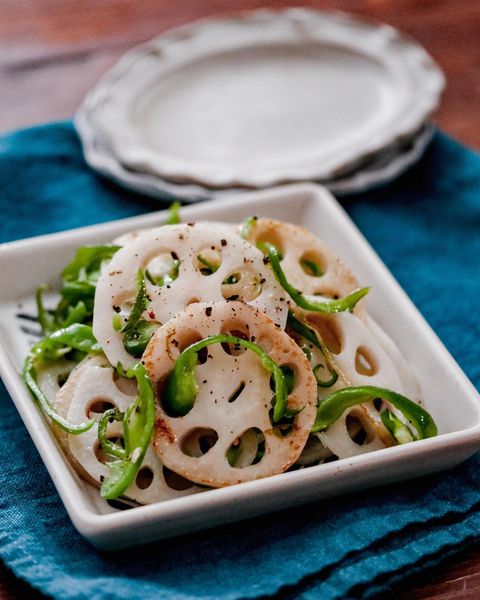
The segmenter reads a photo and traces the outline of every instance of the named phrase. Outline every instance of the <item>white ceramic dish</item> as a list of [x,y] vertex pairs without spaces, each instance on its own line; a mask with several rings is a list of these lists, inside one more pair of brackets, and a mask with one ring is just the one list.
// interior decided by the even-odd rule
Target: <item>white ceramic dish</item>
[[87,98],[81,112],[95,101],[98,129],[112,147],[114,154],[125,167],[182,183],[195,182],[210,187],[263,187],[286,181],[333,178],[357,164],[364,157],[418,130],[436,107],[444,84],[443,75],[427,53],[419,46],[389,26],[365,22],[341,13],[325,13],[302,9],[290,9],[283,11],[257,11],[234,18],[201,21],[169,32],[129,52],[103,79]]
[[25,323],[17,314],[32,310],[34,290],[43,282],[55,284],[59,272],[80,245],[107,241],[128,230],[161,223],[166,213],[155,213],[144,216],[3,245],[0,250],[0,268],[2,275],[0,294],[0,366],[2,377],[77,529],[96,547],[114,549],[226,523],[350,491],[446,469],[466,459],[480,447],[480,405],[477,392],[374,252],[332,196],[320,186],[297,185],[253,193],[224,201],[215,201],[182,209],[186,220],[204,219],[236,222],[251,214],[270,216],[305,225],[325,239],[352,268],[361,282],[372,286],[368,307],[372,315],[394,340],[409,361],[419,380],[425,406],[437,422],[441,434],[437,437],[247,483],[124,511],[116,511],[99,499],[98,491],[80,479],[68,465],[37,408],[30,399],[20,377],[20,370],[28,345],[28,333],[21,330]]
[[[189,203],[207,199],[222,198],[252,191],[247,188],[238,188],[222,189],[208,188],[197,183],[177,183],[152,174],[130,169],[120,163],[107,139],[101,136],[99,129],[96,125],[96,106],[93,101],[89,107],[85,106],[75,116],[75,126],[81,138],[85,160],[92,168],[125,188],[161,199],[180,199]],[[435,128],[432,123],[426,123],[413,137],[392,144],[358,166],[356,170],[333,179],[318,181],[336,195],[343,195],[364,192],[392,181],[403,173],[421,158],[432,138]]]

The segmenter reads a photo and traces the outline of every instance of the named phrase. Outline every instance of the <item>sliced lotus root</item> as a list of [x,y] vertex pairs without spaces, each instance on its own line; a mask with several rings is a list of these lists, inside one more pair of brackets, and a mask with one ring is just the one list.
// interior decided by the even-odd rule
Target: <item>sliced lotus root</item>
[[[165,465],[184,477],[199,484],[217,487],[244,482],[283,472],[293,464],[303,449],[316,415],[316,383],[307,359],[295,342],[261,311],[241,302],[195,303],[156,331],[145,352],[143,360],[157,391],[158,406],[153,446]],[[168,414],[164,399],[166,383],[181,352],[194,342],[216,334],[226,334],[250,340],[262,348],[281,367],[292,368],[295,382],[288,398],[289,409],[301,409],[286,430],[280,426],[273,426],[271,421],[272,401],[271,373],[264,368],[259,357],[251,350],[219,344],[209,345],[204,354],[199,352],[195,375],[199,391],[192,408],[185,416],[175,417]]]
[[[141,235],[148,234],[158,228],[159,226],[156,227],[152,227],[140,229],[129,231],[118,236],[112,241],[112,244],[122,246],[126,245],[137,240]],[[237,225],[221,222],[209,222],[203,221],[204,224],[210,224],[217,225],[228,228],[232,233],[237,233]]]
[[[134,381],[118,377],[106,358],[97,356],[85,359],[74,372],[56,396],[56,410],[73,423],[84,422],[87,417],[97,421],[105,410],[115,407],[124,412],[134,399],[136,394],[136,385]],[[151,447],[147,450],[144,460],[134,483],[127,489],[124,496],[142,504],[147,504],[196,492],[198,488],[165,469]],[[81,435],[70,435],[56,428],[56,434],[68,459],[80,476],[97,486],[111,472],[107,464],[110,459],[102,450],[97,438],[97,424]],[[123,436],[122,422],[113,422],[107,426],[107,435],[109,439],[121,440]]]
[[[323,346],[324,354],[313,347],[313,343],[308,345],[312,352],[312,367],[316,368],[315,362],[321,365],[315,372],[322,379],[328,379],[331,370],[339,376],[337,382],[330,387],[318,387],[318,397],[320,402],[332,392],[346,387],[367,385],[388,388],[404,394],[405,389],[396,366],[364,320],[350,313],[341,313],[334,315],[315,313],[309,313],[306,323],[315,330]],[[318,434],[319,440],[338,457],[344,458],[383,448],[394,442],[381,421],[379,409],[372,401],[347,410],[342,416],[324,432]],[[396,409],[389,404],[388,408],[400,416]]]
[[70,375],[76,367],[76,363],[63,359],[62,359],[39,369],[37,376],[37,381],[39,386],[45,395],[49,402],[54,403],[56,395],[60,389],[68,379]]
[[273,244],[282,256],[281,265],[288,281],[300,291],[309,296],[320,296],[330,298],[339,298],[347,295],[359,287],[356,278],[349,269],[334,253],[327,245],[308,230],[300,226],[284,222],[268,219],[260,218],[254,221],[247,238],[254,246],[264,241]]
[[276,281],[261,252],[224,226],[206,223],[160,227],[143,234],[117,252],[98,281],[95,298],[93,326],[94,333],[111,363],[115,365],[120,362],[125,366],[131,366],[136,360],[126,352],[123,343],[124,334],[115,330],[112,320],[117,313],[125,321],[131,311],[137,293],[136,278],[139,269],[144,271],[149,304],[143,315],[144,320],[158,326],[167,322],[172,316],[193,303],[201,301],[218,301],[228,299],[240,299],[265,312],[283,329],[286,321],[288,306],[284,291]]
[[405,395],[418,403],[421,397],[421,392],[419,384],[410,366],[396,344],[390,337],[370,315],[366,315],[366,323],[368,327],[389,357],[392,362],[395,366],[403,385]]

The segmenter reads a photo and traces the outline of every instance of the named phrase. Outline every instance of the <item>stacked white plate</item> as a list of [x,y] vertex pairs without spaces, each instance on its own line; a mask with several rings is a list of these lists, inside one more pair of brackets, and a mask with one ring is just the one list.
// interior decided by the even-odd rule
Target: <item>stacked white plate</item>
[[394,179],[420,158],[434,133],[430,118],[437,106],[445,82],[442,73],[424,49],[389,26],[369,23],[342,13],[326,13],[300,9],[279,11],[258,10],[235,18],[201,21],[171,31],[128,52],[88,95],[75,118],[87,162],[98,171],[126,187],[161,198],[175,196],[188,202],[286,182],[309,180],[321,182],[337,194],[362,191]]

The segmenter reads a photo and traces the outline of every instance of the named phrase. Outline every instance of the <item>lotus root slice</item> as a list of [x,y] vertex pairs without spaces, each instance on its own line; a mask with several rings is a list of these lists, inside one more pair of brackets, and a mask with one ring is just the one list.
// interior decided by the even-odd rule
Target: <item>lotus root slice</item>
[[[145,352],[143,360],[157,391],[158,406],[153,446],[164,464],[187,479],[203,485],[218,487],[244,482],[284,472],[296,461],[306,442],[316,414],[316,382],[305,355],[292,339],[261,311],[247,304],[236,302],[201,303],[193,305],[156,331]],[[287,366],[293,369],[295,378],[294,387],[288,398],[288,408],[302,410],[294,417],[293,425],[285,435],[270,420],[272,392],[270,385],[271,374],[261,364],[260,358],[250,350],[235,352],[230,348],[215,344],[208,346],[208,352],[196,367],[195,374],[199,389],[194,405],[185,416],[175,417],[168,414],[163,402],[165,384],[181,351],[196,341],[222,333],[243,337],[261,346],[279,366]],[[240,461],[230,464],[226,453],[240,445],[241,451]],[[258,453],[253,439],[264,448],[263,457],[257,462],[253,460]]]
[[[97,421],[104,410],[115,407],[124,412],[135,398],[136,392],[136,385],[134,381],[117,377],[114,370],[103,356],[85,358],[57,394],[55,404],[57,411],[73,423],[80,423],[89,418]],[[150,446],[135,481],[126,491],[124,496],[141,504],[147,504],[193,493],[199,489],[166,470]],[[97,423],[91,429],[79,435],[71,435],[56,428],[58,438],[70,463],[81,477],[98,486],[109,475],[108,458],[102,450],[97,439]],[[124,437],[122,423],[116,421],[108,425],[106,437],[120,440]]]
[[[237,299],[245,301],[269,315],[281,328],[285,326],[288,308],[285,293],[264,261],[264,256],[260,251],[231,231],[230,227],[209,223],[199,223],[159,227],[142,233],[117,252],[99,278],[95,298],[93,326],[94,333],[111,364],[116,365],[119,361],[125,366],[131,366],[136,361],[125,349],[123,343],[124,334],[114,329],[113,319],[116,313],[125,322],[132,309],[137,292],[136,276],[139,269],[149,273],[153,270],[162,270],[171,276],[162,284],[154,284],[147,276],[145,280],[149,303],[141,318],[158,326],[165,323],[177,313],[193,303],[201,301],[222,301],[228,299]],[[205,260],[217,270],[212,273],[205,267]]]

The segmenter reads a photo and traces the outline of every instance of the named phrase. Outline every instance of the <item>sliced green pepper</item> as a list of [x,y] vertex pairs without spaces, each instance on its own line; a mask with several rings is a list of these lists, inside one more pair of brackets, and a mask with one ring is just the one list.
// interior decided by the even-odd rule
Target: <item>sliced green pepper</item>
[[280,264],[281,257],[277,248],[273,245],[267,242],[262,242],[258,247],[267,254],[274,274],[277,280],[290,297],[297,305],[305,310],[328,313],[335,313],[347,311],[352,311],[359,300],[369,292],[370,288],[361,288],[344,297],[339,299],[319,302],[307,299],[304,294],[289,283]]
[[208,337],[187,347],[176,360],[174,368],[168,380],[165,390],[163,401],[168,413],[174,416],[184,416],[191,410],[199,391],[198,384],[195,377],[195,370],[198,360],[197,353],[202,349],[212,344],[219,343],[228,343],[253,351],[261,360],[262,366],[274,375],[274,398],[273,421],[278,422],[285,414],[287,410],[288,389],[284,374],[281,369],[260,346],[252,342],[233,336],[220,334]]
[[349,408],[377,398],[380,398],[389,402],[398,409],[415,428],[417,432],[415,440],[436,436],[438,432],[435,422],[429,413],[415,403],[399,393],[386,389],[373,386],[346,387],[329,395],[318,408],[316,418],[312,432],[324,431],[332,424]]
[[317,372],[320,369],[325,368],[323,364],[318,364],[313,368],[313,372],[317,383],[317,386],[323,388],[328,388],[333,386],[337,381],[339,377],[337,372],[328,368],[331,376],[329,380],[323,380],[318,376]]
[[23,379],[32,395],[38,402],[44,413],[54,422],[65,431],[72,434],[81,434],[92,427],[93,421],[77,424],[72,424],[57,412],[37,383],[37,364],[53,362],[75,350],[80,352],[82,356],[87,353],[97,353],[102,350],[94,337],[91,327],[83,324],[74,324],[66,328],[58,330],[36,343],[31,349],[25,360],[23,370]]
[[181,207],[180,202],[176,201],[170,205],[168,211],[168,215],[163,224],[166,225],[170,225],[177,224],[181,223],[181,220],[179,211]]
[[239,233],[240,237],[247,239],[250,235],[254,226],[255,226],[257,221],[258,221],[258,217],[256,216],[250,216],[245,219],[242,223]]
[[[300,321],[289,311],[287,321],[287,326],[307,340],[324,353],[324,351],[314,331]],[[319,364],[312,369],[317,382],[317,387],[327,388],[332,386],[338,381],[338,373],[330,367],[327,367],[332,377],[328,380],[321,380],[317,375],[316,371],[323,367],[323,365]],[[309,359],[311,358],[311,353]]]
[[106,437],[106,431],[109,423],[115,421],[123,421],[125,414],[114,408],[105,411],[99,419],[97,433],[98,439],[103,450],[109,455],[122,459],[126,457],[126,453],[125,448],[113,442]]
[[[153,433],[155,413],[155,407],[153,387],[147,372],[142,364],[138,363],[126,372],[127,377],[135,376],[138,386],[137,397],[127,409],[123,417],[124,450],[125,454],[121,458],[118,444],[113,447],[114,456],[121,459],[109,463],[110,473],[101,485],[101,496],[106,499],[115,499],[122,495],[133,482],[142,463]],[[104,450],[108,453],[111,449],[107,443]],[[104,422],[110,418],[105,416]]]
[[144,275],[141,269],[138,269],[136,276],[137,293],[132,310],[125,324],[122,328],[121,332],[126,333],[134,329],[141,317],[148,304],[147,294],[145,284]]
[[[141,318],[148,304],[148,300],[143,272],[140,268],[137,272],[137,293],[132,310],[125,324],[120,331],[124,333],[123,342],[126,351],[132,356],[136,358],[140,357],[143,353],[154,332],[157,328],[156,324]],[[115,328],[116,321],[114,319],[113,324]]]
[[388,410],[384,410],[380,415],[383,424],[390,433],[399,444],[409,443],[415,440],[415,436],[407,425],[402,422],[398,417]]

